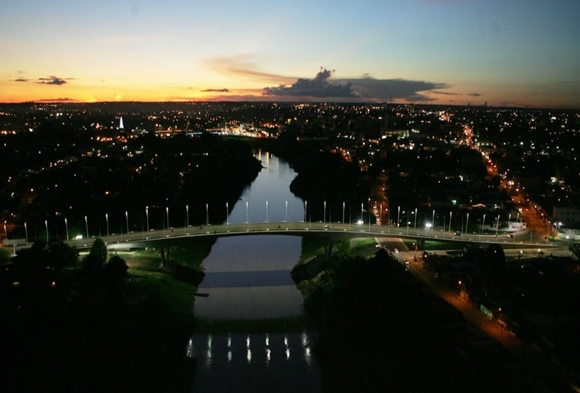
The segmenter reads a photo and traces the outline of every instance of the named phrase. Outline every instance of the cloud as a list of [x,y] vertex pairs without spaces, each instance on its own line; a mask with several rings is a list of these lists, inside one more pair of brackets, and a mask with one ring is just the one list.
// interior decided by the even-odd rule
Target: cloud
[[377,79],[369,77],[363,78],[344,79],[339,81],[350,83],[352,85],[352,89],[357,95],[366,100],[377,101],[383,101],[404,100],[408,102],[412,102],[432,100],[433,98],[425,93],[437,91],[441,95],[440,89],[446,89],[451,86],[445,83],[402,79],[398,78],[394,79]]
[[295,83],[290,86],[281,85],[277,87],[268,87],[264,88],[264,95],[273,96],[321,97],[330,98],[357,98],[358,96],[353,90],[350,81],[344,84],[336,83],[336,84],[328,82],[333,73],[329,70],[322,68],[313,79],[307,79],[299,78]]
[[238,56],[221,57],[210,59],[205,61],[205,65],[213,71],[226,75],[238,78],[239,77],[251,80],[270,83],[289,84],[296,80],[295,78],[263,72],[258,70],[256,65],[252,62],[252,56],[246,55],[236,55]]
[[[51,76],[47,78],[38,78],[37,84],[55,85],[59,85],[59,86],[67,83],[68,82],[64,79],[55,76]],[[69,80],[73,78],[65,78]]]
[[459,94],[457,93],[449,92],[439,91],[433,90],[432,93],[435,94],[442,95],[455,96]]
[[482,96],[482,94],[478,93],[469,93],[466,95],[476,97]]
[[44,98],[46,99],[42,99],[34,100],[37,102],[74,102],[78,101],[78,100],[70,98]]
[[18,78],[13,80],[15,82],[28,82],[29,80],[30,79],[22,78]]
[[229,89],[225,88],[221,89],[205,89],[200,91],[203,92],[214,92],[229,93],[230,91]]

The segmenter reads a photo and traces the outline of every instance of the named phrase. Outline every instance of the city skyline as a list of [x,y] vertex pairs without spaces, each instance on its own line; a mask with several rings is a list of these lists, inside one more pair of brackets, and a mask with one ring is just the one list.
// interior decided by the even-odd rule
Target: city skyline
[[294,2],[291,7],[279,1],[223,2],[168,1],[160,4],[150,1],[80,3],[69,0],[23,2],[10,0],[0,4],[0,48],[3,60],[0,64],[0,102],[199,101],[306,101],[383,102],[559,108],[580,108],[580,53],[578,44],[580,3],[572,0],[529,1],[525,3],[495,1],[413,0],[401,5],[393,1],[333,2]]

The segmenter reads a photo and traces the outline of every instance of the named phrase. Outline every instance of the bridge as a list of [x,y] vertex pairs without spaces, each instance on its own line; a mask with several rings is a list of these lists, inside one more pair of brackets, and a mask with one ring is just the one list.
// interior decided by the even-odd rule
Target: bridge
[[[485,244],[498,243],[506,246],[523,247],[561,247],[561,244],[551,244],[544,241],[531,241],[527,230],[521,231],[510,237],[505,234],[492,235],[486,234],[459,234],[441,229],[418,229],[410,227],[379,226],[372,224],[305,222],[261,222],[262,223],[228,224],[194,226],[111,235],[101,237],[109,250],[121,250],[163,246],[167,242],[176,243],[185,242],[189,239],[194,238],[213,236],[219,237],[257,235],[291,235],[295,236],[316,235],[328,235],[336,237],[392,237],[412,239],[417,241],[428,240],[434,240],[464,243]],[[93,239],[82,238],[68,241],[67,245],[74,246],[79,250],[88,249],[92,246]],[[28,246],[22,238],[6,241],[5,247],[11,247],[15,251]]]

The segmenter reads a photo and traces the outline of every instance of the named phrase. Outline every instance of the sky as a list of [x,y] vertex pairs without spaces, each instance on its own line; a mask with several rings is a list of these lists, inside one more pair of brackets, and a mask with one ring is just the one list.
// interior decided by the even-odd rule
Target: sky
[[391,102],[424,104],[477,105],[580,109],[580,0],[321,0],[162,0],[1,0],[0,5],[0,102],[44,101],[55,102],[228,100],[358,102]]

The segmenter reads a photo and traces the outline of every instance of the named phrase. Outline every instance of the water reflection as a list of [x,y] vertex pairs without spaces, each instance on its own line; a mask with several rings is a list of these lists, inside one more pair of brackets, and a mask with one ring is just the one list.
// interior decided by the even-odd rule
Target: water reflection
[[[218,238],[210,254],[203,262],[206,274],[204,281],[199,285],[199,291],[210,294],[207,298],[197,298],[195,305],[195,318],[210,320],[265,320],[279,318],[293,318],[302,316],[302,296],[291,279],[290,272],[299,259],[301,251],[301,237],[270,235]],[[199,362],[205,366],[198,369],[195,388],[199,391],[229,392],[234,391],[319,392],[319,370],[311,359],[310,344],[313,340],[312,333],[307,331],[279,333],[230,333],[225,331],[220,333],[193,335],[194,345],[201,350]],[[264,168],[233,209],[227,223],[240,223],[266,221],[301,221],[304,216],[304,203],[289,192],[289,184],[296,175],[288,164],[267,153],[258,153]]]

